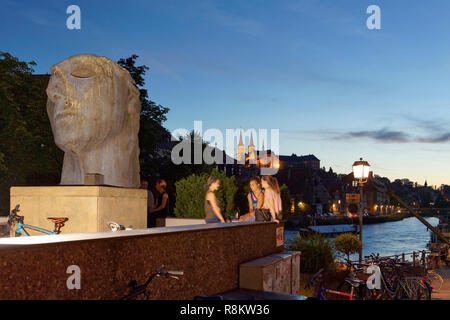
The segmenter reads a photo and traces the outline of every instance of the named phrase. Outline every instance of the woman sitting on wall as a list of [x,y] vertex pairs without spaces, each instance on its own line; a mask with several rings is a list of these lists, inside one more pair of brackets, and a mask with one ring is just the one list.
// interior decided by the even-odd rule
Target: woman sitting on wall
[[249,193],[247,197],[249,205],[249,210],[250,212],[240,217],[239,220],[240,222],[245,221],[255,221],[255,212],[263,207],[264,199],[264,194],[263,190],[261,186],[260,179],[259,177],[254,177],[250,179],[250,187],[251,191]]
[[255,215],[255,221],[273,221],[279,223],[279,219],[281,219],[282,208],[282,204],[281,200],[280,191],[276,177],[266,175],[261,178],[261,184],[264,189],[264,201],[263,206],[261,210],[256,210]]
[[220,180],[216,177],[212,176],[208,178],[207,182],[204,187],[206,191],[204,207],[205,211],[205,223],[224,223],[225,221],[221,213],[221,210],[218,204],[217,198],[214,192],[218,190],[220,186]]

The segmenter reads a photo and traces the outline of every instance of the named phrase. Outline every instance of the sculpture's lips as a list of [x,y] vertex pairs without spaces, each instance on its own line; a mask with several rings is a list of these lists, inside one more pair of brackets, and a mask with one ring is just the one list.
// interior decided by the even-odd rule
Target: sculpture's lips
[[62,99],[56,103],[54,109],[54,120],[56,121],[64,119],[76,115],[76,111],[71,103],[69,103],[67,99],[63,100]]
[[56,121],[72,116],[75,116],[76,114],[76,113],[68,111],[62,111],[64,112],[59,112],[55,114],[54,119]]

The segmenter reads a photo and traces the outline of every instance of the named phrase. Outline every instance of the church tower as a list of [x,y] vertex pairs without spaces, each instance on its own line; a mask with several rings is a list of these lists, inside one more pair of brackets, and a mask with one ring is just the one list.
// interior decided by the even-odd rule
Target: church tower
[[238,163],[245,164],[245,148],[242,137],[242,128],[240,132],[240,137],[238,147],[237,157]]
[[248,148],[249,163],[252,164],[256,164],[257,162],[255,150],[255,147],[253,142],[252,131],[251,133],[250,142]]

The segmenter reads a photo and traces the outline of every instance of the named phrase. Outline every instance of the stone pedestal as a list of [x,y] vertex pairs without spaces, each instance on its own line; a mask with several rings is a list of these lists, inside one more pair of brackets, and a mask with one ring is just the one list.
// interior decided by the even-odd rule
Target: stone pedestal
[[[65,217],[70,218],[61,230],[61,234],[109,231],[107,224],[111,220],[127,227],[132,225],[134,229],[145,229],[147,225],[147,191],[142,189],[97,186],[44,186],[40,187],[12,187],[10,191],[10,205],[12,210],[19,203],[21,211],[17,214],[24,216],[24,223],[53,231],[53,225],[46,217]],[[42,235],[44,234],[30,230],[30,235]]]

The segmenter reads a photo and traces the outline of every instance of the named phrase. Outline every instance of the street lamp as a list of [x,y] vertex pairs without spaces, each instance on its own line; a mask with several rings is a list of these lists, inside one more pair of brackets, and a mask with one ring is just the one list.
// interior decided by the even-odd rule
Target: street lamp
[[[362,234],[363,216],[363,186],[368,180],[370,170],[370,166],[368,162],[363,161],[361,157],[359,161],[354,162],[353,167],[353,171],[354,179],[358,181],[358,183],[360,190],[360,200],[361,206],[360,204],[359,225],[359,239],[362,245]],[[362,263],[362,246],[359,253],[359,263]]]

